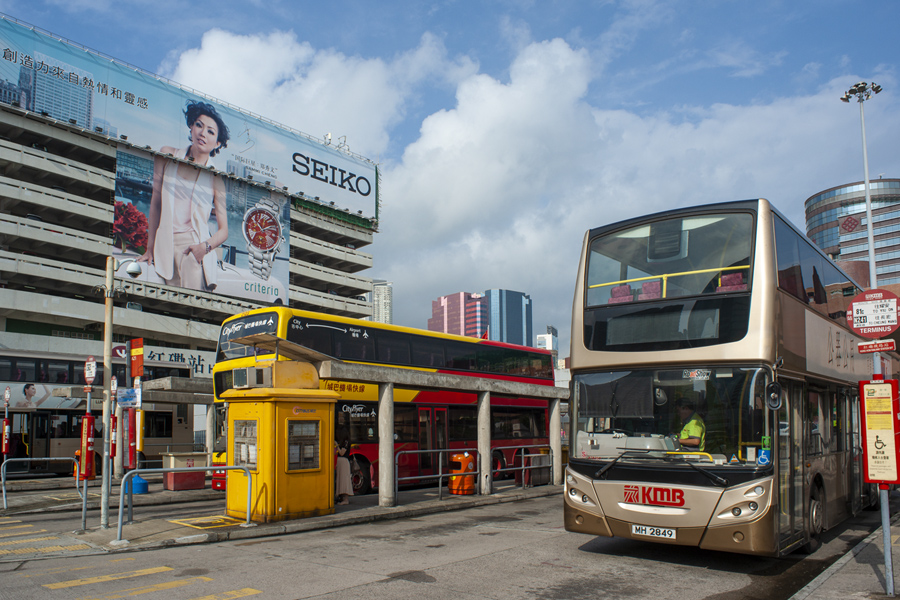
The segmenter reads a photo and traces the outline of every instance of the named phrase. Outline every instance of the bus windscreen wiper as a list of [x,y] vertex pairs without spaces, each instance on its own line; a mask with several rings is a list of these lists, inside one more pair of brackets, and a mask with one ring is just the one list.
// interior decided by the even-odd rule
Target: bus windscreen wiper
[[621,458],[627,454],[629,455],[636,454],[641,456],[647,454],[650,450],[628,450],[621,453],[595,473],[594,479],[598,479],[613,467]]
[[689,461],[684,460],[685,463],[693,469],[699,472],[708,478],[716,484],[724,487],[728,487],[728,481],[724,478],[708,471],[705,469]]

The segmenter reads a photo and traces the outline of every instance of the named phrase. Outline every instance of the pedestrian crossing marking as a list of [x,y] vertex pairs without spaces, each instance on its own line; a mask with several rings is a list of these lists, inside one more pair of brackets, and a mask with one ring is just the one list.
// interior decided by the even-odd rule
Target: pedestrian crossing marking
[[15,545],[25,543],[53,540],[59,539],[58,536],[47,536],[45,537],[31,538],[0,542],[0,547],[4,546]]
[[159,584],[121,590],[110,594],[88,598],[82,598],[79,600],[114,600],[149,593],[167,590],[175,589],[196,583],[213,581],[213,579],[208,577],[198,576],[185,579],[171,581]]
[[20,573],[19,575],[26,578],[37,577],[53,574],[68,572],[78,571],[92,569],[96,567],[87,566],[82,567],[68,568],[62,568],[52,569],[45,571],[40,571],[32,573]]
[[75,544],[77,545],[63,546],[59,545],[55,546],[41,547],[20,548],[9,550],[0,550],[0,556],[17,555],[22,554],[43,553],[65,551],[84,550],[92,548],[86,544]]
[[[24,535],[29,535],[35,533],[45,533],[48,531],[44,529],[39,529],[41,530],[36,530],[22,531],[11,533],[0,533],[0,539],[5,538],[14,537]],[[28,526],[22,526],[26,528],[33,526],[27,525]]]
[[245,522],[244,520],[218,515],[200,517],[176,520],[169,520],[170,523],[181,525],[197,529],[207,529],[232,526]]
[[230,600],[236,598],[241,598],[262,593],[261,591],[250,588],[244,588],[244,589],[232,591],[195,598],[190,600]]
[[51,589],[60,589],[113,581],[119,579],[124,579],[159,573],[174,570],[169,567],[154,567],[140,570],[94,577],[88,578],[71,580],[50,584],[45,584],[42,586]]

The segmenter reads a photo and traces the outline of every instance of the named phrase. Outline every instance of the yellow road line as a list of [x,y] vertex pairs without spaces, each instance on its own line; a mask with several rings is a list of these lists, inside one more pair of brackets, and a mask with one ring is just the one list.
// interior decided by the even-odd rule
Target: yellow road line
[[97,567],[91,566],[83,566],[85,567],[67,568],[61,568],[53,569],[45,571],[41,571],[32,573],[20,573],[19,575],[26,578],[37,577],[53,574],[68,572],[85,570],[90,569],[94,569]]
[[261,591],[250,588],[246,588],[239,590],[235,590],[219,594],[215,594],[192,599],[190,600],[229,600],[235,598],[241,598],[262,593]]
[[52,546],[36,548],[37,547],[25,548],[19,548],[11,550],[0,550],[0,556],[10,555],[54,552],[90,549],[90,546],[86,544],[76,544],[78,545],[64,546]]
[[45,536],[47,537],[32,538],[22,539],[10,541],[0,542],[0,547],[5,546],[27,543],[42,541],[53,540],[58,539],[58,536]]
[[218,515],[213,516],[189,518],[188,519],[170,520],[168,522],[197,529],[207,529],[232,526],[245,522],[244,520]]
[[[23,531],[12,533],[6,533],[0,534],[0,539],[24,535],[28,535],[36,533],[45,533],[48,531],[44,529],[36,530]],[[31,527],[30,525],[26,527]]]
[[45,584],[42,586],[51,589],[59,589],[112,581],[120,579],[124,579],[164,572],[174,570],[169,567],[157,567],[128,572],[67,581],[50,584]]
[[114,600],[154,592],[174,589],[201,582],[213,581],[213,578],[199,576],[180,580],[176,580],[155,585],[144,586],[122,590],[106,595],[88,598],[81,598],[78,600]]
[[19,520],[13,520],[10,518],[0,518],[0,525],[3,525],[13,523],[20,523],[23,521]]
[[11,530],[33,527],[33,525],[31,524],[19,524],[21,525],[7,526],[9,527],[0,526],[0,531],[4,531]]

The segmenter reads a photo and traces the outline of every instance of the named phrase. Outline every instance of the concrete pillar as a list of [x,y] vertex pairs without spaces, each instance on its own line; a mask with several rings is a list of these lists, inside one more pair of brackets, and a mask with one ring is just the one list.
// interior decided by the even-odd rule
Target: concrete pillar
[[490,417],[490,392],[481,392],[478,394],[477,409],[477,448],[479,459],[479,464],[481,473],[480,484],[480,495],[490,495],[492,492],[492,463],[491,440]]
[[393,383],[379,383],[378,416],[379,448],[378,459],[379,465],[378,472],[379,506],[386,507],[394,507],[397,503],[395,488],[394,439],[394,416]]
[[205,449],[208,456],[208,465],[212,465],[212,455],[214,451],[216,432],[215,406],[211,404],[206,406],[206,440]]
[[562,469],[561,427],[561,403],[560,399],[551,399],[549,408],[550,408],[549,438],[552,455],[551,485],[562,485],[563,480]]

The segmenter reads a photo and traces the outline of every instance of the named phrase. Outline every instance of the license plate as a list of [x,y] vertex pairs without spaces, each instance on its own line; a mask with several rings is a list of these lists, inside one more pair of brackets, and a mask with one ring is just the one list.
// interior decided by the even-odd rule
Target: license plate
[[652,527],[632,524],[632,535],[638,535],[659,538],[669,539],[673,540],[676,539],[676,530],[667,528]]

